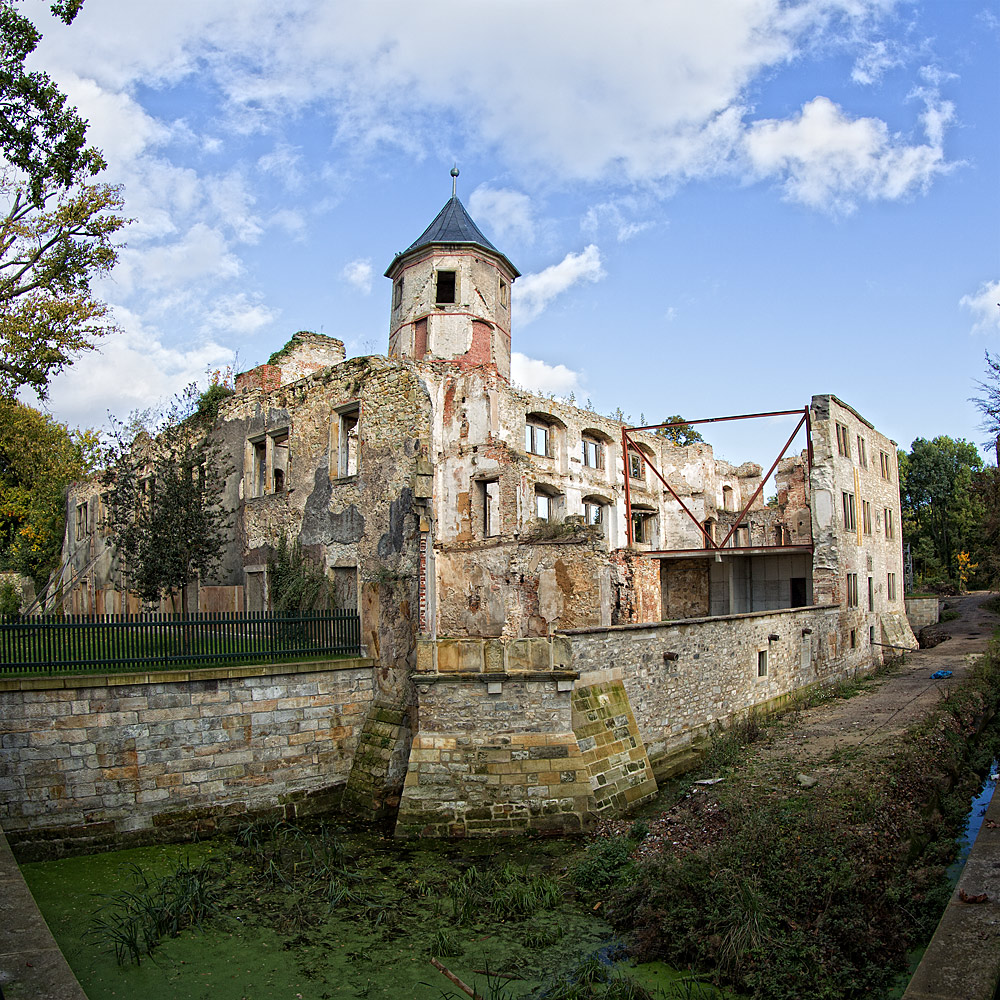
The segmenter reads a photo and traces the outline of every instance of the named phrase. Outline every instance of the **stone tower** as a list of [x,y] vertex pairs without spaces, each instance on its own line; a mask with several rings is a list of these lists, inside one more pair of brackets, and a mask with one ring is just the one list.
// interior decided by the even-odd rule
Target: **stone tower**
[[[396,256],[384,274],[393,281],[389,344],[389,355],[434,361],[457,362],[463,366],[493,366],[502,378],[509,380],[511,357],[510,322],[511,284],[520,274],[510,261],[487,240],[458,199],[453,180],[453,195],[427,228],[410,247]],[[453,168],[452,177],[457,178],[458,170]]]

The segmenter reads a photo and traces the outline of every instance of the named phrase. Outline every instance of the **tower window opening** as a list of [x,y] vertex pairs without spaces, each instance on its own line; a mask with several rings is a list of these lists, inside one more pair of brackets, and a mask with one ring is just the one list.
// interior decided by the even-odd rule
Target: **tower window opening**
[[435,300],[436,304],[453,304],[456,300],[456,271],[437,271],[436,280],[436,296]]

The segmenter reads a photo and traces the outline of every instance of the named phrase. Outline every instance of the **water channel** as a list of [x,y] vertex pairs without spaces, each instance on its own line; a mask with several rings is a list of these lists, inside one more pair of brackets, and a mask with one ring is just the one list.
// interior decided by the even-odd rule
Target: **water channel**
[[[370,832],[327,830],[308,847],[298,833],[248,843],[248,838],[133,849],[22,866],[28,885],[89,1000],[140,997],[144,1000],[319,1000],[354,997],[432,1000],[463,995],[429,963],[432,956],[490,1000],[532,996],[588,961],[614,959],[613,931],[600,916],[603,901],[576,892],[566,878],[567,867],[581,850],[580,841],[473,842],[401,845]],[[215,898],[215,914],[160,941],[152,954],[118,965],[111,936],[98,928],[121,911],[122,893],[134,893],[133,899],[154,899],[159,880],[180,870],[199,871]],[[651,963],[638,969],[612,965],[601,974],[629,975],[657,996],[720,996],[713,990],[692,987],[665,965]],[[533,912],[532,895],[540,886],[544,899]]]

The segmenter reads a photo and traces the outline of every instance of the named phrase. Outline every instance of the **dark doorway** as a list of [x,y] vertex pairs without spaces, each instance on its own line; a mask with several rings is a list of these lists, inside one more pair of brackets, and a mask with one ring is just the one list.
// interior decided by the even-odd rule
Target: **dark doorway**
[[791,607],[802,607],[807,606],[807,580],[803,577],[790,578],[790,587]]

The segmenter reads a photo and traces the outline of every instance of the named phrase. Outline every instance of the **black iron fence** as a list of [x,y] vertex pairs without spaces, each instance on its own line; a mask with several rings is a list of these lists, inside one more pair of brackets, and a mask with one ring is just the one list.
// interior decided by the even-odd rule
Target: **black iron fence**
[[224,613],[169,614],[0,616],[0,675],[31,673],[63,673],[95,671],[129,671],[214,666],[255,662],[279,662],[294,659],[333,656],[356,656],[360,654],[360,622],[358,612],[337,610],[276,615]]

